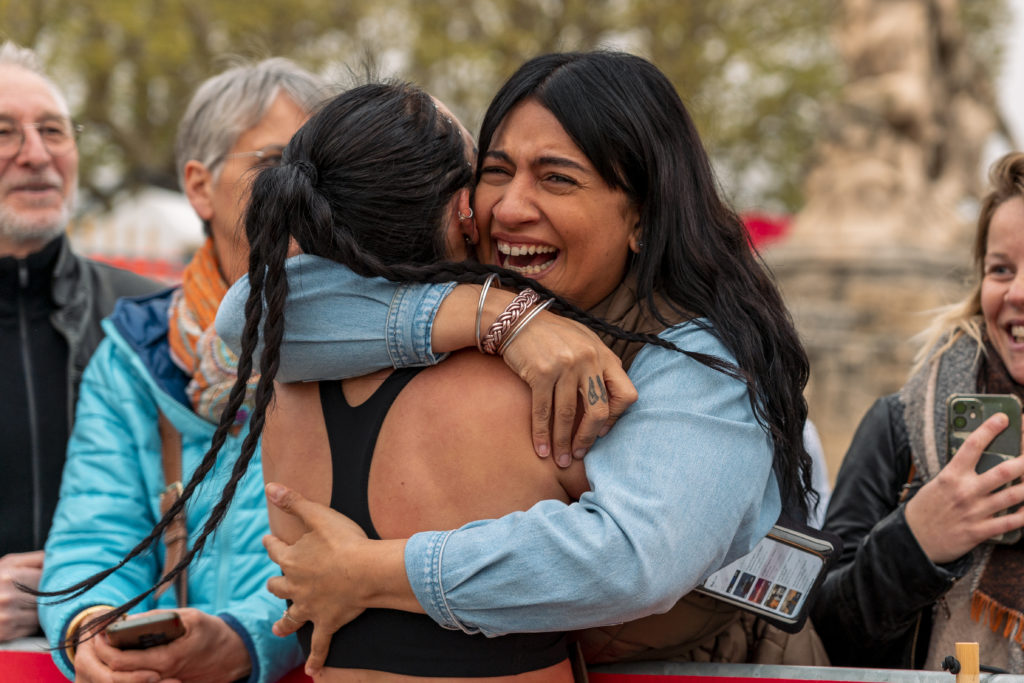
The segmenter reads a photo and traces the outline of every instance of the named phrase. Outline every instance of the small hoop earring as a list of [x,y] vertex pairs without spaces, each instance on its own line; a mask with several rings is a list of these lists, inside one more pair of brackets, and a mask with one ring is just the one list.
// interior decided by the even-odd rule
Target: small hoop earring
[[459,209],[458,214],[459,218],[464,221],[472,219],[474,216],[474,212],[472,208],[469,209],[469,215],[464,215]]

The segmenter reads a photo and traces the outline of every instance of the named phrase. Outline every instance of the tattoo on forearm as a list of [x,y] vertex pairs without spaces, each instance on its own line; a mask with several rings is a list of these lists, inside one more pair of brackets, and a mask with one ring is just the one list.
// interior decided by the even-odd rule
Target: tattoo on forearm
[[607,401],[607,393],[601,377],[599,376],[588,378],[588,400],[590,405],[593,405],[599,402],[606,403]]

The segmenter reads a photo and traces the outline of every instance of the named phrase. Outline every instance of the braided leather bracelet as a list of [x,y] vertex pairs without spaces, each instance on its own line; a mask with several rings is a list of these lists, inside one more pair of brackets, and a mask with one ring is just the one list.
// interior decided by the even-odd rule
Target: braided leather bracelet
[[497,355],[503,356],[505,351],[512,342],[533,318],[553,303],[554,299],[547,299],[532,309],[519,320],[497,349]]
[[522,315],[539,300],[539,295],[530,288],[526,288],[516,296],[513,300],[491,325],[482,341],[482,348],[485,353],[496,355],[498,350],[509,331]]

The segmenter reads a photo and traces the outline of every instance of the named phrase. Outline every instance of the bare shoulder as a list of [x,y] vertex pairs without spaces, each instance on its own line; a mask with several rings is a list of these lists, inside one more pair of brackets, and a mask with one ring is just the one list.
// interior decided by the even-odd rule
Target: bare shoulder
[[314,382],[307,383],[275,383],[274,397],[267,409],[266,422],[262,436],[263,460],[279,461],[283,458],[293,458],[296,451],[296,446],[321,447],[321,442],[326,439],[326,431],[322,412],[320,405],[319,384]]
[[[269,407],[262,436],[262,464],[265,481],[281,482],[312,500],[327,504],[330,500],[332,475],[331,454],[320,399],[319,384],[315,382],[286,384],[276,383],[274,399]],[[295,539],[303,533],[300,526],[271,508],[270,513],[271,528],[280,538]]]
[[[444,413],[444,422],[472,421],[485,423],[493,438],[504,432],[513,432],[525,426],[528,436],[531,400],[529,387],[497,357],[482,355],[475,351],[466,351],[453,354],[445,361],[420,373],[408,386],[408,396],[416,398],[417,412],[423,415]],[[421,401],[430,401],[426,408]]]
[[383,538],[402,537],[421,530],[455,528],[474,520],[495,518],[514,511],[525,510],[542,499],[572,500],[560,471],[548,460],[540,460],[533,451],[530,423],[531,398],[528,387],[499,359],[472,352],[455,354],[439,365],[420,371],[397,397],[384,420],[375,449],[369,479],[369,508],[375,527]]

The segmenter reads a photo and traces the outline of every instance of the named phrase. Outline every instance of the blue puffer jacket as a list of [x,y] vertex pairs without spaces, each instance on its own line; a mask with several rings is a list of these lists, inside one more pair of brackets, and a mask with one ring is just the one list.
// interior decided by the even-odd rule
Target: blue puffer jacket
[[[84,375],[57,508],[47,542],[41,590],[62,589],[120,561],[150,531],[159,518],[159,495],[164,486],[157,409],[161,410],[182,435],[182,471],[186,482],[208,449],[215,427],[192,412],[184,391],[188,378],[171,362],[167,337],[167,313],[173,289],[152,295],[119,301],[112,315],[102,323],[107,335],[91,359]],[[271,627],[286,605],[266,590],[266,580],[279,570],[268,558],[260,541],[269,529],[258,453],[241,482],[224,522],[189,569],[189,605],[222,618],[243,638],[253,665],[250,682],[274,682],[301,662],[301,651],[294,636],[282,640],[271,633]],[[40,621],[52,646],[58,647],[73,616],[91,605],[119,605],[149,588],[160,578],[164,557],[162,542],[155,553],[144,553],[84,595],[61,604],[39,604]],[[189,536],[194,539],[221,492],[248,428],[228,439],[214,469],[186,507]],[[167,590],[159,599],[149,598],[132,611],[175,607],[174,590]],[[62,672],[73,678],[73,670],[61,647],[53,655]]]

